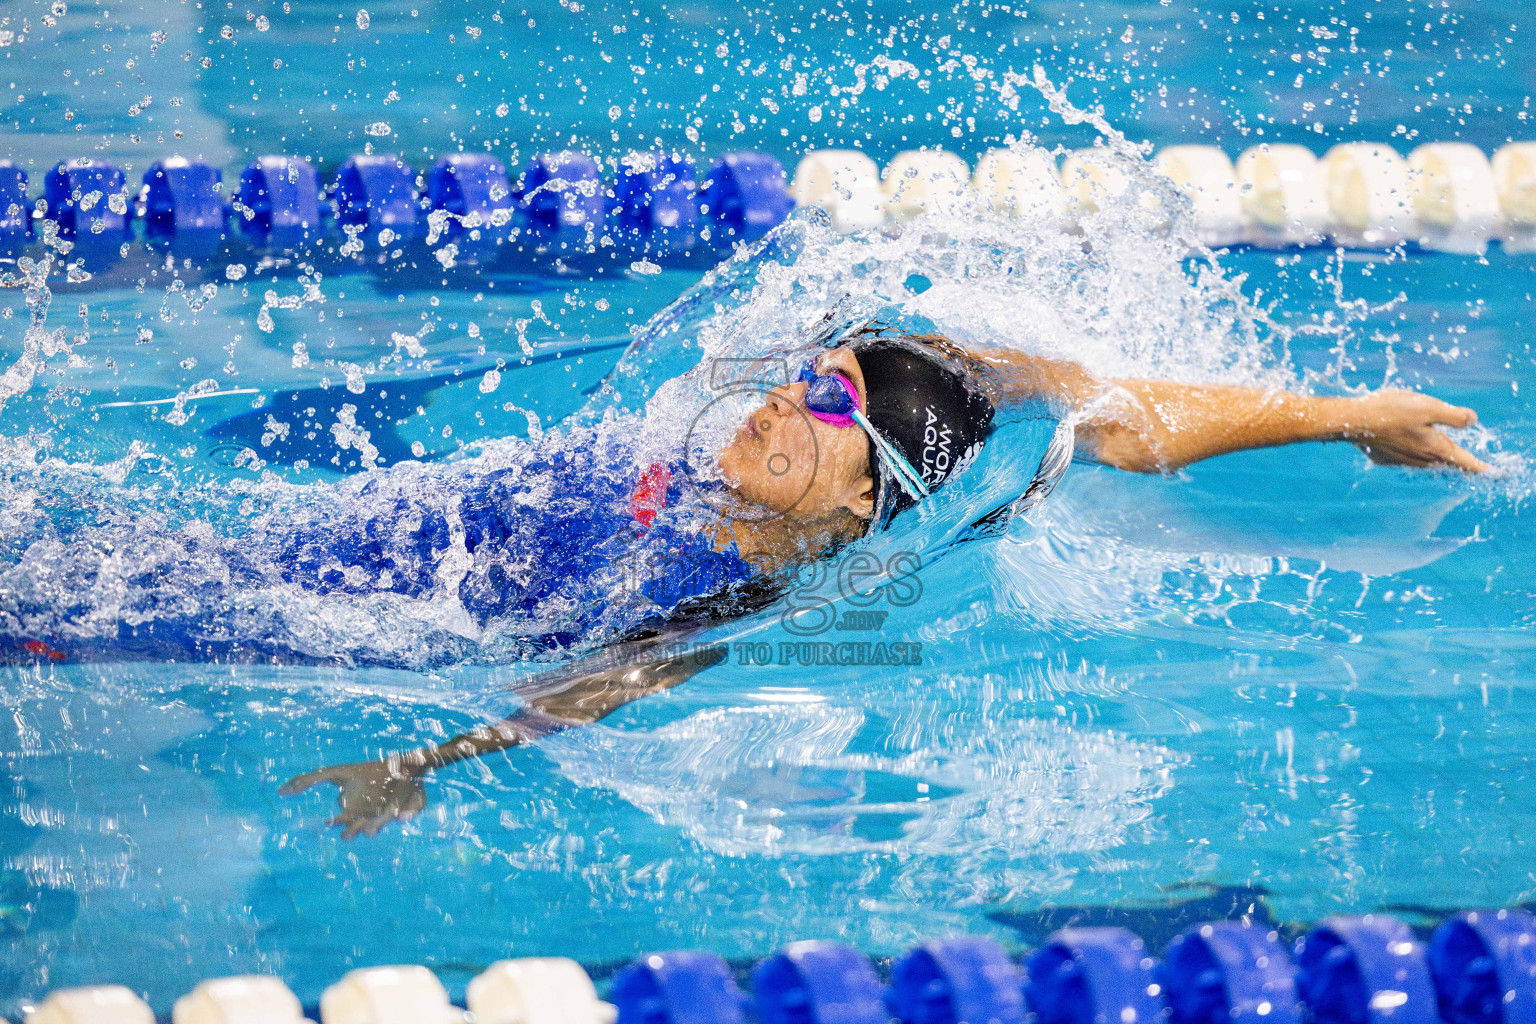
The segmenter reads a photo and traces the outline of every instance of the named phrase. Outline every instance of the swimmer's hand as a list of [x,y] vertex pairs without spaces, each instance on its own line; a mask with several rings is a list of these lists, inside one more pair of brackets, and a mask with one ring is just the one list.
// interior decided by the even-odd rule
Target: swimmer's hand
[[1428,395],[1402,389],[1384,389],[1358,398],[1342,399],[1343,409],[1338,436],[1353,443],[1374,462],[1383,465],[1417,467],[1450,467],[1473,473],[1487,472],[1492,468],[1450,439],[1439,427],[1466,428],[1477,424],[1476,412],[1468,408],[1454,406]]
[[280,795],[291,796],[326,781],[338,785],[340,811],[328,824],[343,827],[343,839],[352,839],[361,832],[373,837],[390,821],[411,819],[427,806],[424,779],[428,773],[461,761],[508,749],[570,728],[594,722],[636,699],[672,688],[702,670],[725,660],[726,648],[721,644],[670,653],[666,644],[681,643],[704,628],[697,622],[658,630],[650,626],[642,636],[620,642],[563,669],[553,670],[522,690],[527,704],[503,720],[479,726],[442,743],[378,760],[325,767],[292,778],[279,789]]
[[361,832],[373,837],[392,820],[407,821],[425,808],[427,802],[422,771],[404,765],[397,756],[386,759],[330,766],[305,773],[291,779],[279,789],[280,795],[288,796],[300,793],[319,783],[332,782],[339,786],[338,801],[340,810],[327,824],[343,827],[342,839],[350,840]]

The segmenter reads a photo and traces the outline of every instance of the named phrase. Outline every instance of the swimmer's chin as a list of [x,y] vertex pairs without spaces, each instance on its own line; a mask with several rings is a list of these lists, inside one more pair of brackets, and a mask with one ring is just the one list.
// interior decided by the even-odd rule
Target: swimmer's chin
[[750,474],[741,472],[744,467],[752,465],[752,453],[739,450],[740,446],[734,443],[722,452],[717,461],[721,482],[734,500],[746,505],[752,506],[780,515],[786,514],[789,510],[781,507],[758,491]]
[[744,505],[756,506],[770,511],[783,512],[752,493],[752,488],[739,474],[732,471],[722,458],[720,465],[720,481],[732,499]]

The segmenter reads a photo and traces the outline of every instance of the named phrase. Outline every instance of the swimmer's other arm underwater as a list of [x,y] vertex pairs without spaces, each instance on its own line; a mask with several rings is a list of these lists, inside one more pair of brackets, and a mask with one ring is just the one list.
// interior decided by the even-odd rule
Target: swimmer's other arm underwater
[[[1415,392],[1390,388],[1357,397],[1321,397],[1239,386],[1099,379],[1077,364],[991,349],[965,351],[942,337],[889,334],[865,328],[843,334],[844,342],[807,362],[796,381],[771,390],[720,454],[720,469],[740,500],[778,513],[770,522],[722,519],[719,540],[755,564],[772,567],[816,557],[867,535],[962,472],[990,434],[994,413],[1044,401],[1076,420],[1077,457],[1127,471],[1166,474],[1220,454],[1306,442],[1348,441],[1378,464],[1485,472],[1491,468],[1441,431],[1476,425],[1476,413]],[[326,781],[338,784],[340,811],[330,823],[344,827],[343,838],[376,833],[391,820],[411,818],[426,806],[424,778],[436,769],[596,721],[634,700],[669,689],[724,659],[724,649],[702,647],[677,656],[678,644],[723,620],[761,607],[738,601],[732,607],[697,605],[665,623],[638,631],[598,653],[535,679],[517,713],[444,742],[379,760],[321,768],[292,778],[280,791],[289,796]]]

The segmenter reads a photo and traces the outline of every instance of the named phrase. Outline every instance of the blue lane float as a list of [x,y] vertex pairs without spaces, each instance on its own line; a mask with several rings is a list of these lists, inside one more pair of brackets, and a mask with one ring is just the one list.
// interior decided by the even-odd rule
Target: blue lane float
[[[950,1024],[1138,1024],[1462,1024],[1536,1024],[1536,918],[1522,910],[1459,913],[1439,926],[1427,951],[1405,924],[1385,915],[1329,918],[1304,935],[1289,957],[1276,932],[1237,921],[1212,922],[1189,929],[1171,942],[1158,968],[1140,937],[1122,927],[1070,928],[1055,932],[1020,967],[997,942],[973,936],[924,942],[894,961],[885,990],[867,956],[853,949],[829,942],[795,942],[757,965],[751,975],[756,1024]],[[615,974],[608,995],[620,1024],[747,1024],[747,1002],[729,965],[713,952],[679,951],[644,955]],[[539,993],[541,1006],[583,1005],[582,1019],[605,1019],[590,980],[573,960],[500,961],[469,986],[469,1008],[488,1019],[523,1019],[526,985],[550,986]],[[228,990],[221,1005],[240,1005],[242,1019],[269,1016],[273,997],[297,1004],[279,981],[257,998],[245,980]],[[378,968],[382,982],[398,995],[402,979],[449,1010],[440,981],[423,968]],[[95,988],[97,1005],[146,1006],[120,985]],[[219,994],[217,981],[198,986],[205,1004]],[[355,971],[342,984],[364,984],[369,971]]]
[[[103,161],[86,160],[60,163],[47,174],[44,185],[48,216],[58,223],[60,237],[71,240],[98,236],[102,242],[120,242],[128,237],[129,223],[125,192],[125,175],[119,167]],[[121,210],[114,209],[113,196],[118,196]]]
[[777,159],[769,155],[755,152],[724,154],[713,162],[700,199],[718,235],[717,243],[727,246],[734,241],[755,241],[785,219],[794,207],[796,201],[789,195],[784,169]]
[[1130,931],[1112,926],[1061,929],[1029,958],[1026,999],[1040,1024],[1151,1024],[1162,1012],[1158,985],[1153,975],[1153,962],[1142,940]]
[[[764,153],[732,153],[715,160],[703,184],[689,157],[673,151],[631,155],[609,184],[595,158],[580,151],[536,153],[511,183],[505,165],[489,154],[459,153],[442,157],[422,176],[395,155],[355,154],[340,165],[326,189],[309,161],[280,154],[259,156],[243,169],[230,203],[219,195],[221,171],[203,162],[173,156],[152,164],[135,205],[129,203],[122,171],[106,162],[82,160],[61,163],[45,178],[45,217],[58,222],[61,237],[83,243],[96,239],[114,249],[132,236],[134,219],[144,220],[143,239],[211,259],[218,245],[248,245],[257,257],[288,255],[329,262],[344,233],[373,244],[384,231],[390,247],[361,262],[393,266],[395,246],[420,247],[435,211],[451,215],[432,244],[453,242],[473,266],[507,262],[507,269],[522,269],[527,257],[553,256],[588,264],[612,241],[618,244],[612,256],[635,250],[664,261],[712,258],[736,244],[757,240],[781,223],[794,207],[780,162]],[[13,250],[31,240],[34,216],[28,206],[26,174],[18,168],[0,168],[0,241]],[[500,246],[521,233],[520,257]],[[342,268],[360,261],[343,259]]]
[[958,937],[928,942],[906,953],[894,963],[885,1003],[891,1014],[904,1024],[952,1024],[970,1022],[993,1024],[1022,1024],[1025,1018],[1022,971],[995,941],[973,937]]
[[701,217],[696,173],[693,163],[684,156],[673,153],[633,154],[622,163],[616,177],[609,212],[610,227],[619,239],[632,247],[661,255],[680,254],[692,250],[697,243]]
[[13,247],[31,236],[31,219],[27,193],[28,177],[25,171],[7,162],[0,162],[0,246]]
[[887,1024],[889,1015],[883,1002],[881,985],[869,958],[853,948],[824,942],[808,941],[791,944],[756,967],[751,975],[757,1024]]
[[603,225],[605,200],[601,174],[596,160],[580,151],[567,150],[558,152],[535,154],[523,168],[517,192],[516,205],[536,243],[575,249],[591,247]]
[[746,997],[737,986],[726,962],[715,954],[697,950],[647,954],[619,971],[615,977],[610,998],[617,1009],[617,1024],[745,1024]]
[[165,239],[192,234],[220,234],[225,226],[228,211],[222,194],[222,171],[207,164],[178,157],[173,157],[153,163],[143,177],[142,197],[145,236],[152,239]]
[[446,228],[446,236],[456,240],[471,231],[461,221],[466,218],[479,223],[483,239],[488,239],[496,230],[493,226],[496,221],[509,222],[513,203],[512,189],[506,168],[500,161],[485,153],[458,153],[439,158],[427,175],[427,199],[431,209],[452,214]]
[[1315,1024],[1438,1024],[1439,1018],[1435,991],[1425,949],[1405,923],[1386,915],[1329,918],[1297,942],[1295,949],[1298,995],[1307,1007]]
[[1276,932],[1261,926],[1229,921],[1203,924],[1185,931],[1171,942],[1157,976],[1169,1005],[1172,1024],[1302,1024],[1293,968]]
[[336,175],[333,195],[338,223],[344,226],[360,226],[370,239],[385,230],[393,231],[394,241],[409,240],[417,235],[418,217],[414,172],[395,155],[368,154],[350,157],[339,168]]
[[1521,909],[1465,912],[1439,925],[1430,942],[1429,962],[1439,1000],[1440,1015],[1449,1024],[1536,1024],[1536,919]]
[[258,157],[241,172],[237,194],[238,202],[250,212],[249,216],[242,214],[236,218],[242,232],[260,246],[275,243],[281,246],[291,246],[319,235],[322,227],[322,213],[318,175],[312,164],[300,158],[276,155]]

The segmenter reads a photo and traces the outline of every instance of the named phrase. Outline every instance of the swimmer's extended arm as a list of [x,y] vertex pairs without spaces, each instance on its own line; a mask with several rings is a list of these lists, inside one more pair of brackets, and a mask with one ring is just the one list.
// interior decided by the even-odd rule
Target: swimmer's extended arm
[[1381,465],[1446,466],[1479,473],[1491,468],[1448,438],[1439,427],[1464,428],[1478,422],[1474,411],[1403,389],[1386,389],[1358,397],[1308,396],[1282,390],[1144,380],[1100,380],[1075,364],[1000,350],[985,350],[972,355],[993,368],[988,387],[998,405],[1045,399],[1083,412],[1077,434],[1082,455],[1111,466],[1138,472],[1170,472],[1204,459],[1237,451],[1312,441],[1349,441]]
[[291,796],[324,781],[338,784],[340,810],[329,822],[344,827],[343,838],[349,839],[361,832],[372,836],[392,820],[408,820],[427,806],[423,779],[432,771],[463,760],[508,749],[563,730],[595,722],[632,701],[674,687],[725,658],[724,647],[704,647],[669,656],[662,644],[679,642],[679,634],[665,634],[619,643],[579,662],[538,679],[533,689],[524,691],[525,706],[512,715],[441,743],[377,760],[325,767],[292,778],[278,792]]

